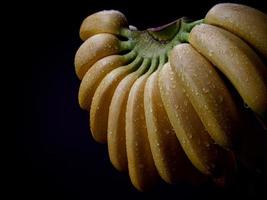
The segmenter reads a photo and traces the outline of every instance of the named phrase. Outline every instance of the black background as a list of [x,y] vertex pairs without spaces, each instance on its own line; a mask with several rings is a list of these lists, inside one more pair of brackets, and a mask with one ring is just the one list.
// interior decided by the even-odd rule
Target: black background
[[[141,29],[161,25],[183,16],[187,16],[196,19],[203,18],[211,6],[221,1],[171,0],[154,1],[98,0],[76,1],[63,2],[43,1],[23,3],[23,9],[18,3],[19,17],[13,22],[17,23],[16,31],[22,35],[23,48],[19,48],[27,61],[27,65],[21,67],[13,73],[19,77],[19,86],[17,92],[19,96],[18,111],[16,117],[19,122],[16,128],[15,153],[11,184],[12,188],[12,195],[18,195],[22,197],[38,199],[89,199],[116,198],[120,199],[168,198],[183,199],[208,198],[223,199],[233,197],[243,197],[259,195],[260,193],[267,194],[263,187],[258,189],[241,186],[225,189],[216,188],[210,184],[197,187],[183,184],[169,185],[162,183],[152,191],[147,193],[140,193],[133,188],[127,175],[116,171],[111,164],[108,158],[106,145],[102,145],[95,142],[89,133],[88,114],[79,108],[77,98],[79,83],[74,71],[74,54],[82,42],[79,38],[79,27],[83,19],[94,12],[106,9],[117,9],[124,13],[130,23]],[[249,5],[267,13],[267,8],[264,1],[257,0],[231,1]]]

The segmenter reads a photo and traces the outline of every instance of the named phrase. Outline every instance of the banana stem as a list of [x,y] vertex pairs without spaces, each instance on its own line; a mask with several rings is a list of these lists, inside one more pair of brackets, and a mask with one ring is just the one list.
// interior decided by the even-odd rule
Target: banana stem
[[143,61],[143,58],[141,56],[137,56],[131,63],[126,66],[129,66],[131,69],[131,71],[134,71],[138,69]]
[[158,65],[159,61],[157,60],[159,60],[158,57],[153,57],[152,60],[151,65],[148,72],[146,73],[150,74],[155,71],[158,67]]
[[120,44],[120,49],[121,51],[125,51],[132,50],[135,46],[135,42],[131,41],[133,40],[129,40],[127,41],[121,41]]
[[187,32],[182,32],[180,35],[179,39],[181,43],[184,43],[189,41],[189,33]]
[[174,44],[175,42],[180,43],[178,42],[183,43],[189,43],[189,35],[192,29],[196,26],[202,23],[203,23],[204,19],[198,20],[191,22],[187,22],[187,20],[186,19],[182,19],[181,22],[180,29],[178,33],[174,39]]
[[122,28],[120,31],[119,35],[124,36],[122,37],[128,38],[128,39],[132,37],[132,31],[130,29],[126,28]]
[[150,65],[151,64],[151,60],[148,58],[144,58],[144,59],[141,66],[140,66],[138,70],[138,74],[142,75],[142,73],[143,75],[146,70],[147,72],[147,69]]
[[168,60],[166,55],[164,54],[165,55],[161,55],[159,59],[159,67],[157,68],[161,69],[167,61]]
[[[122,28],[120,32],[121,36],[128,38],[128,41],[121,41],[120,46],[121,52],[125,51],[129,51],[134,52],[140,57],[147,58],[152,61],[150,68],[153,72],[154,68],[154,65],[152,65],[153,62],[159,62],[159,66],[156,67],[162,67],[168,60],[168,55],[173,48],[175,46],[180,43],[189,43],[189,35],[192,29],[197,25],[203,23],[203,19],[191,22],[189,22],[184,18],[179,19],[166,25],[156,28],[151,28],[144,31],[132,30],[127,29],[129,28]],[[137,55],[129,53],[131,54],[126,54],[125,58],[131,60]],[[155,57],[155,61],[153,61]]]
[[135,59],[137,55],[136,51],[133,50],[128,53],[124,55],[123,56],[126,61],[126,62],[130,62],[134,60]]
[[186,24],[186,30],[187,32],[191,32],[191,31],[195,26],[200,24],[204,22],[204,19],[202,19]]

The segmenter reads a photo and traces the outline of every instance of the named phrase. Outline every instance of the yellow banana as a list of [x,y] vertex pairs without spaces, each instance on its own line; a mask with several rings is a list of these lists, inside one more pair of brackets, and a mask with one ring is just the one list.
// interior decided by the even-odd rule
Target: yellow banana
[[115,90],[120,81],[127,75],[133,71],[139,66],[142,59],[143,58],[137,57],[133,62],[126,66],[123,66],[115,69],[106,75],[97,88],[93,97],[90,112],[90,125],[92,134],[95,140],[101,143],[105,143],[107,140],[107,136],[108,116],[110,103]]
[[130,42],[126,41],[121,41],[115,36],[111,34],[106,33],[102,33],[93,36],[86,40],[80,47],[77,52],[75,56],[75,70],[77,75],[79,79],[82,79],[84,75],[91,67],[94,63],[100,59],[110,55],[117,54],[123,51],[128,50],[132,47],[130,47]]
[[[244,142],[243,129],[244,119],[234,101],[228,89],[229,84],[227,78],[231,82],[248,107],[265,119],[267,111],[267,68],[259,56],[267,57],[267,15],[247,6],[228,3],[223,3],[215,6],[209,11],[204,19],[191,22],[183,18],[163,26],[140,31],[128,24],[127,20],[121,12],[112,10],[98,12],[87,17],[83,22],[80,28],[80,37],[84,42],[78,50],[75,56],[75,71],[81,82],[79,90],[79,103],[82,108],[90,112],[90,128],[94,139],[101,143],[107,142],[110,161],[118,171],[128,171],[132,183],[138,190],[143,191],[149,189],[155,185],[160,177],[167,183],[183,182],[198,183],[211,179],[218,185],[223,185],[235,177],[236,159]],[[230,150],[233,146],[236,148],[234,152]],[[170,61],[166,64],[168,55]],[[240,145],[235,145],[237,139]],[[255,50],[248,45],[254,46]]]
[[172,50],[170,58],[170,63],[173,70],[177,73],[183,88],[188,96],[189,99],[205,127],[214,141],[221,146],[228,148],[232,146],[236,138],[241,126],[239,121],[240,115],[232,97],[225,85],[211,64],[189,44],[179,44]]
[[127,20],[125,16],[120,12],[115,10],[105,10],[93,14],[84,19],[80,28],[80,37],[83,41],[90,37],[96,34],[100,33],[104,33],[119,34],[121,29],[121,28],[129,26],[128,25]]
[[170,123],[162,102],[158,85],[158,79],[159,69],[148,78],[145,86],[144,97],[144,105],[146,121],[148,136],[151,150],[155,164],[160,175],[162,179],[168,183],[174,183],[178,181],[184,180],[188,180],[193,177],[192,174],[196,177],[197,171],[195,170],[183,151],[172,127]]
[[186,96],[184,89],[178,81],[175,72],[171,68],[170,64],[166,63],[160,71],[158,83],[159,85],[161,98],[169,119],[173,127],[177,137],[184,151],[189,159],[192,163],[198,170],[204,174],[208,175],[212,175],[218,172],[220,172],[222,167],[219,159],[219,155],[222,150],[218,145],[214,144],[214,142],[209,135],[189,100]]
[[150,147],[145,119],[144,102],[144,89],[146,81],[150,73],[146,73],[146,74],[137,79],[133,85],[130,91],[127,103],[126,112],[126,150],[127,154],[129,175],[133,185],[139,190],[142,191],[146,190],[152,187],[157,181],[158,175],[153,159]]
[[109,72],[118,67],[122,66],[126,64],[133,59],[136,55],[137,54],[133,51],[129,52],[131,53],[124,55],[126,56],[117,55],[113,55],[105,57],[97,61],[86,73],[81,82],[79,90],[79,96],[78,94],[80,107],[86,110],[90,111],[91,102],[96,89],[101,81]]
[[259,51],[267,58],[267,42],[266,38],[267,34],[267,15],[253,8],[244,5],[229,3],[222,3],[216,5],[210,9],[206,16],[204,21],[206,23],[222,27],[237,35],[245,40],[253,46]]
[[247,105],[254,111],[260,114],[267,111],[267,69],[253,50],[244,42],[239,38],[233,34],[220,28],[210,25],[202,24],[194,27],[189,36],[189,41],[192,46],[209,60],[224,73],[224,74],[231,82],[237,90]]
[[111,161],[115,168],[121,171],[127,171],[128,167],[127,164],[126,145],[125,136],[125,120],[126,106],[128,98],[129,93],[132,86],[136,79],[141,75],[142,75],[147,68],[149,64],[149,60],[145,58],[143,62],[138,70],[126,76],[118,85],[114,93],[110,104],[108,118],[108,146],[109,156]]

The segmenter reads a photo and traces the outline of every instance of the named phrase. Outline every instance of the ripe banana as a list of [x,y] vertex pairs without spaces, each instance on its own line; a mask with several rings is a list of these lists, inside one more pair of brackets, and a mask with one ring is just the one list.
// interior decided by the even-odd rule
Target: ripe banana
[[157,182],[158,178],[158,173],[154,163],[150,147],[145,119],[144,102],[144,89],[147,79],[152,71],[150,69],[148,72],[136,80],[131,89],[129,95],[127,103],[126,112],[126,148],[128,163],[129,174],[133,185],[139,190],[142,191],[146,190],[152,187]]
[[113,34],[118,35],[123,27],[127,27],[128,23],[126,18],[121,12],[114,10],[105,10],[93,14],[84,19],[80,28],[80,38],[85,41],[88,38],[96,34],[101,33],[109,33]]
[[260,59],[252,49],[239,38],[231,33],[215,26],[205,24],[201,24],[194,27],[189,36],[189,41],[192,46],[209,60],[224,73],[224,74],[231,82],[237,90],[247,105],[254,111],[259,114],[267,111],[267,69]]
[[186,180],[192,182],[192,179],[198,176],[196,171],[186,156],[178,141],[173,128],[170,123],[162,102],[158,85],[158,76],[160,69],[157,69],[148,79],[145,86],[144,95],[144,102],[145,116],[149,141],[151,150],[155,164],[157,168],[158,172],[162,179],[168,183],[174,183],[182,180]]
[[103,80],[102,80],[97,88],[93,97],[90,112],[90,125],[92,134],[95,140],[101,143],[106,143],[107,139],[107,134],[108,118],[109,108],[111,101],[113,95],[116,88],[119,83],[125,76],[134,71],[139,67],[142,60],[142,58],[141,57],[137,57],[133,62],[128,65],[124,66],[122,66],[113,70],[105,76]]
[[206,23],[222,27],[227,30],[237,35],[245,40],[253,46],[267,58],[267,42],[266,38],[267,34],[267,15],[253,8],[244,5],[229,3],[221,3],[223,4],[218,4],[211,8],[207,14],[204,21]]
[[170,63],[172,68],[177,74],[181,84],[203,124],[214,141],[220,145],[227,148],[232,147],[235,139],[236,138],[241,126],[239,120],[240,116],[232,97],[225,85],[211,64],[189,44],[181,44],[174,47],[170,56]]
[[96,89],[101,81],[108,73],[116,68],[124,65],[133,60],[136,56],[136,52],[132,51],[124,56],[120,55],[113,55],[105,57],[99,60],[87,71],[82,80],[80,85],[78,97],[79,97],[79,101],[80,107],[88,111],[90,111],[91,102]]
[[149,65],[149,60],[145,58],[143,62],[138,70],[126,76],[118,85],[114,93],[110,104],[108,118],[108,148],[110,160],[116,169],[120,171],[127,171],[128,168],[127,163],[126,149],[125,132],[125,120],[126,106],[130,90],[133,84],[138,77],[143,74],[146,69],[147,69]]
[[207,175],[211,175],[216,173],[220,171],[221,169],[220,163],[218,159],[221,149],[218,145],[214,144],[214,142],[209,135],[189,100],[186,96],[185,91],[181,84],[177,80],[175,72],[171,68],[170,63],[165,64],[160,72],[158,82],[160,90],[160,94],[169,119],[173,127],[177,137],[183,149],[188,157],[192,163],[198,170]]
[[[140,31],[128,25],[127,20],[123,14],[118,11],[102,11],[91,15],[84,20],[80,29],[80,36],[84,42],[78,50],[75,56],[75,70],[78,78],[82,80],[79,91],[79,103],[82,108],[90,112],[90,126],[93,137],[99,142],[103,143],[107,142],[110,159],[115,168],[121,171],[128,171],[133,184],[138,190],[143,191],[148,189],[155,185],[160,177],[168,183],[187,181],[191,183],[200,183],[209,179],[213,180],[216,184],[221,185],[234,177],[236,162],[236,156],[240,161],[239,148],[243,141],[243,124],[245,120],[239,113],[243,108],[236,105],[239,100],[232,97],[226,86],[227,78],[231,82],[245,102],[253,111],[262,116],[267,113],[267,69],[254,50],[245,43],[242,38],[266,57],[267,42],[265,38],[267,34],[266,15],[254,9],[242,5],[230,4],[220,4],[213,7],[207,14],[204,20],[199,20],[192,22],[182,18],[163,26]],[[231,150],[237,139],[239,144],[233,153]],[[215,69],[221,70],[222,75]]]
[[75,56],[75,70],[78,77],[81,80],[86,72],[90,69],[93,64],[100,59],[105,57],[111,55],[117,54],[123,51],[129,50],[131,47],[131,45],[129,41],[121,41],[115,36],[111,34],[105,33],[101,33],[96,35],[95,35],[86,40],[80,47],[77,52]]

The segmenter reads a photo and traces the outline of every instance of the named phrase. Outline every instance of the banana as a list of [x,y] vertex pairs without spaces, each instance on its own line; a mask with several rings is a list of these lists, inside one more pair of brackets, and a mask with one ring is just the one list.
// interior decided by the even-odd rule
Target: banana
[[123,56],[121,55],[113,55],[105,57],[97,61],[86,73],[82,80],[80,85],[78,98],[79,100],[80,107],[88,111],[90,111],[91,102],[94,94],[97,87],[101,81],[109,72],[118,67],[125,65],[135,57],[136,57],[136,52],[132,51],[130,53]]
[[220,28],[210,25],[202,24],[194,27],[189,35],[189,41],[192,46],[214,64],[231,82],[237,90],[247,105],[254,111],[259,114],[267,111],[267,69],[253,50],[244,42],[239,38],[233,34]]
[[97,88],[93,97],[90,112],[90,122],[91,132],[95,140],[101,143],[106,143],[107,139],[107,135],[108,117],[110,103],[115,90],[120,81],[127,75],[133,71],[138,67],[139,67],[140,63],[142,60],[142,58],[138,56],[133,62],[125,66],[120,67],[113,70],[105,76],[103,80],[102,80]]
[[126,18],[121,12],[114,10],[105,10],[93,14],[84,19],[80,28],[80,38],[85,41],[85,40],[94,35],[100,33],[108,33],[118,35],[123,27],[127,27],[128,23]]
[[[118,11],[111,10],[98,12],[87,17],[82,23],[80,29],[80,37],[84,42],[78,50],[75,56],[75,71],[81,82],[78,95],[80,107],[90,112],[90,127],[93,138],[100,143],[107,142],[110,161],[118,171],[128,171],[132,183],[138,190],[143,191],[149,189],[155,185],[160,177],[167,183],[174,183],[181,181],[199,184],[211,178],[218,185],[223,185],[235,177],[236,161],[235,157],[241,149],[230,150],[237,141],[242,143],[242,135],[244,128],[242,123],[243,117],[240,113],[223,79],[229,79],[248,107],[261,116],[267,113],[267,68],[247,42],[267,58],[267,42],[265,38],[267,34],[267,15],[247,6],[228,3],[215,5],[207,14],[205,19],[192,22],[182,19],[161,27],[140,31],[129,25],[125,16]],[[170,62],[166,63],[168,54]],[[221,70],[222,75],[215,69]],[[180,44],[185,42],[190,44]]]
[[175,73],[172,69],[169,63],[166,63],[161,70],[159,74],[159,78],[158,82],[160,90],[160,93],[164,107],[167,113],[169,120],[184,151],[191,162],[198,170],[204,174],[209,175],[213,175],[221,172],[223,166],[220,160],[220,155],[223,151],[218,145],[214,144],[214,142],[209,135],[185,93],[184,89],[178,81]]
[[130,42],[128,41],[121,41],[115,36],[111,34],[106,33],[102,33],[93,36],[86,40],[80,47],[76,53],[75,58],[75,70],[78,77],[81,80],[86,72],[90,69],[93,64],[100,59],[110,55],[117,54],[123,51],[128,50],[132,48]]
[[245,40],[253,46],[267,58],[267,42],[266,38],[267,34],[267,15],[258,10],[244,5],[229,3],[221,3],[223,4],[218,4],[211,8],[207,14],[204,21],[206,23],[222,27],[227,30],[237,35]]
[[148,72],[136,80],[131,89],[129,95],[127,103],[126,112],[126,148],[128,163],[128,167],[130,178],[132,183],[138,190],[143,191],[151,188],[157,182],[158,178],[158,174],[153,159],[150,147],[145,119],[144,102],[144,88],[148,77],[150,73]]
[[233,146],[234,142],[237,137],[240,130],[241,124],[239,120],[240,116],[232,97],[221,78],[219,76],[211,64],[189,44],[180,44],[173,48],[170,57],[170,63],[172,68],[177,74],[183,87],[199,117],[212,138],[216,143],[226,148],[229,148]]
[[125,134],[125,120],[126,106],[129,93],[132,86],[135,81],[138,77],[144,73],[148,66],[150,61],[148,59],[144,59],[143,63],[138,70],[126,76],[118,85],[114,93],[110,104],[108,118],[108,148],[110,160],[114,167],[120,171],[127,171],[128,168],[127,163],[126,147]]
[[158,68],[148,79],[145,86],[144,95],[144,102],[145,116],[149,141],[151,150],[156,167],[161,178],[168,183],[174,183],[183,180],[188,180],[193,177],[197,177],[197,172],[192,166],[192,165],[184,153],[183,149],[182,149],[173,129],[170,123],[162,102],[158,85],[158,75],[160,70]]

